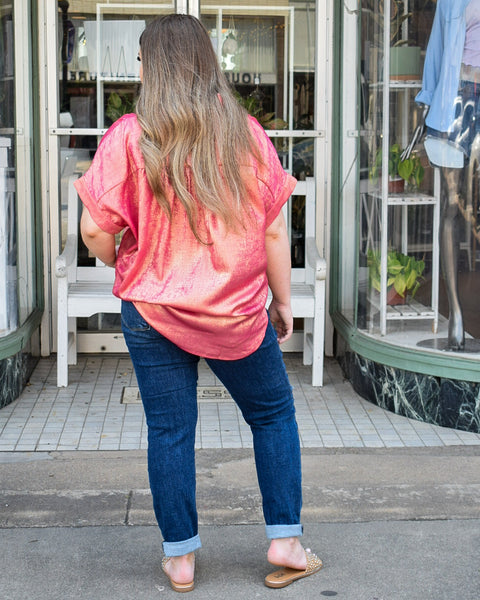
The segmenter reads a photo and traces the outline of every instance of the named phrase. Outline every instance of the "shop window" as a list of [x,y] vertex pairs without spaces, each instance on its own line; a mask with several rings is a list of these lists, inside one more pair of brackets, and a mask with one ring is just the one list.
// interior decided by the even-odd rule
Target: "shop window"
[[[360,1],[358,12],[344,11],[344,54],[358,45],[359,55],[355,66],[345,63],[343,109],[343,148],[342,203],[340,216],[341,242],[341,310],[351,323],[366,334],[406,346],[464,351],[468,349],[451,347],[452,312],[458,299],[463,317],[461,328],[467,341],[480,337],[480,323],[473,299],[480,284],[478,242],[478,174],[480,137],[473,143],[471,156],[466,156],[464,168],[458,170],[455,218],[451,220],[454,231],[447,244],[444,223],[448,216],[448,183],[444,178],[445,170],[434,168],[424,133],[415,142],[413,134],[421,132],[425,117],[424,106],[419,102],[426,52],[432,29],[437,3],[427,0],[395,0],[386,4],[379,0]],[[356,247],[351,244],[352,238],[357,240]],[[470,346],[478,353],[480,347]]]

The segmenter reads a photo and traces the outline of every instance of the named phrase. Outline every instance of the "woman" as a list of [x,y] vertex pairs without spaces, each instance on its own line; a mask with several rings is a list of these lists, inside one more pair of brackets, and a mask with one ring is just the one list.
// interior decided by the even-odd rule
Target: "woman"
[[[163,568],[176,591],[190,591],[194,585],[194,551],[200,548],[195,501],[195,429],[197,417],[196,387],[198,358],[203,356],[238,404],[253,433],[255,457],[269,544],[268,561],[284,568],[267,577],[265,584],[278,588],[321,569],[321,560],[304,551],[299,541],[301,497],[300,449],[292,394],[278,345],[292,335],[293,322],[290,304],[290,250],[281,208],[295,187],[295,179],[284,172],[273,147],[259,124],[245,113],[234,98],[221,71],[207,32],[196,18],[184,15],[167,15],[149,24],[141,36],[139,57],[142,87],[135,114],[122,116],[105,134],[89,170],[75,185],[85,206],[81,223],[82,236],[90,251],[117,271],[113,292],[122,299],[122,327],[135,369],[148,425],[148,467],[155,514],[164,539]],[[274,297],[269,308],[271,324],[265,309],[268,284]],[[115,233],[124,232],[117,255],[115,245]]]

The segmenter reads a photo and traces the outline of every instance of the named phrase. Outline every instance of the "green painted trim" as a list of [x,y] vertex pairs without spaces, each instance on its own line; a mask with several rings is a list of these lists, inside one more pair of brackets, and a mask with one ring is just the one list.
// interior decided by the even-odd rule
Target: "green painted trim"
[[478,360],[464,358],[460,355],[451,353],[439,354],[396,345],[367,336],[357,329],[339,313],[335,313],[332,317],[336,330],[343,338],[351,350],[357,354],[376,363],[412,372],[454,380],[473,382],[480,382],[480,364]]
[[333,99],[332,106],[332,140],[331,149],[332,155],[340,158],[332,161],[331,174],[331,228],[329,268],[330,274],[330,289],[329,298],[330,310],[335,313],[338,309],[339,295],[339,280],[340,266],[339,255],[341,236],[339,221],[339,202],[341,186],[341,176],[343,163],[341,151],[342,147],[342,81],[341,77],[342,67],[343,21],[343,3],[338,2],[334,4],[333,33],[333,86],[332,95]]
[[33,80],[32,84],[33,120],[33,166],[34,170],[33,187],[33,196],[35,225],[34,236],[35,234],[36,279],[35,283],[36,289],[36,303],[39,310],[43,311],[45,304],[44,286],[43,249],[42,193],[41,192],[41,173],[40,120],[40,75],[39,52],[37,51],[39,34],[37,25],[38,21],[38,0],[32,0],[31,7],[31,25],[32,53],[32,66]]
[[41,322],[43,311],[37,308],[27,319],[23,325],[14,332],[4,338],[0,339],[0,360],[13,356],[25,348],[35,330],[39,327]]

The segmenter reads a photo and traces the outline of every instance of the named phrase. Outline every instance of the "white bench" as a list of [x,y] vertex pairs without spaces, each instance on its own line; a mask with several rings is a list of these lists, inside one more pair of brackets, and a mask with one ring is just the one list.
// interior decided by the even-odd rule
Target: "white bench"
[[[68,385],[68,365],[77,363],[77,332],[76,319],[80,317],[89,317],[101,313],[120,313],[121,301],[111,293],[114,279],[114,270],[101,264],[89,267],[77,266],[77,260],[79,217],[79,198],[73,185],[75,178],[71,177],[68,182],[67,233],[66,243],[62,254],[56,258],[55,273],[58,284],[57,331],[57,383],[59,387]],[[312,365],[312,385],[320,387],[323,383],[324,328],[325,322],[325,293],[326,261],[319,256],[315,241],[315,185],[313,178],[297,182],[294,195],[305,196],[305,220],[306,226],[305,269],[292,269],[292,308],[294,317],[304,318],[303,364]]]

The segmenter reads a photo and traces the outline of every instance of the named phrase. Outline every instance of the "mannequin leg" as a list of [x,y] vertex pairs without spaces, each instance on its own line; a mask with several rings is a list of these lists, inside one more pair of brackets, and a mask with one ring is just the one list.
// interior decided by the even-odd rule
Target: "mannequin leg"
[[441,168],[442,186],[441,228],[440,237],[441,259],[442,270],[447,291],[449,307],[448,348],[452,350],[463,350],[465,343],[462,312],[458,295],[458,262],[459,246],[457,226],[457,217],[459,213],[459,197],[461,177],[461,169],[449,168]]

